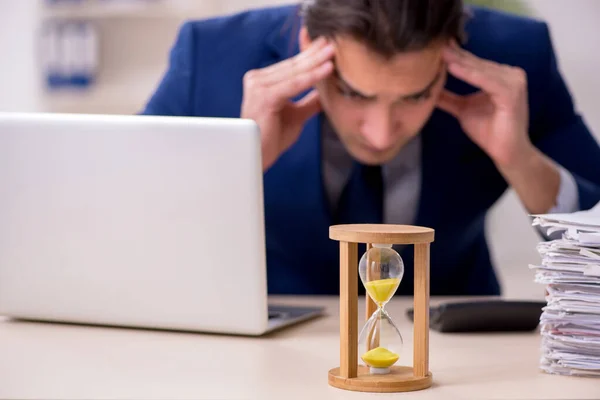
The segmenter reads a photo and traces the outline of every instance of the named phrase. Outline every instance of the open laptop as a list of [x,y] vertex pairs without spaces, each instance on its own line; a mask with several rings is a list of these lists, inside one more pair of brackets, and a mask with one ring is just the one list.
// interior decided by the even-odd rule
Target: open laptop
[[259,130],[253,121],[238,119],[14,113],[0,113],[0,315],[24,319],[102,325],[247,335],[260,335],[319,315],[323,309],[268,306],[261,153]]

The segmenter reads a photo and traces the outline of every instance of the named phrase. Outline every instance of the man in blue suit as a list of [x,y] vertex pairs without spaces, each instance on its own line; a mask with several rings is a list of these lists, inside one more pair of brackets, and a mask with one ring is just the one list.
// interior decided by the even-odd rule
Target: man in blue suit
[[[566,212],[588,209],[600,200],[600,148],[577,112],[557,66],[548,29],[544,23],[474,7],[468,19],[461,0],[310,0],[300,6],[269,8],[184,24],[172,50],[168,70],[144,110],[143,114],[247,118],[255,120],[261,129],[263,157],[265,214],[269,293],[276,294],[337,294],[339,289],[338,244],[328,238],[329,225],[344,223],[378,223],[411,224],[435,228],[436,237],[431,249],[431,294],[449,295],[491,295],[501,293],[485,237],[485,215],[507,188],[512,186],[529,213]],[[399,248],[407,268],[399,293],[413,293],[412,248]]]

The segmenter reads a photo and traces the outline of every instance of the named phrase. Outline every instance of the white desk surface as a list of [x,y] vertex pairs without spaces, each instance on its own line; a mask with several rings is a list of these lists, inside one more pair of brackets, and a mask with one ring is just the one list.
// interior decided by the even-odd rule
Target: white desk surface
[[[430,332],[430,366],[435,386],[423,391],[400,394],[375,394],[350,392],[330,387],[327,382],[327,371],[339,363],[338,298],[310,297],[306,298],[274,298],[281,304],[327,305],[327,315],[261,338],[232,337],[228,336],[25,322],[0,319],[0,398],[41,399],[145,399],[360,399],[364,398],[459,399],[600,399],[600,380],[548,375],[538,371],[540,333],[455,335]],[[405,317],[405,309],[411,305],[411,299],[394,299],[387,308],[400,328],[405,340],[404,364],[412,365],[412,323]],[[363,322],[361,307],[359,329]],[[433,299],[431,305],[445,299]]]

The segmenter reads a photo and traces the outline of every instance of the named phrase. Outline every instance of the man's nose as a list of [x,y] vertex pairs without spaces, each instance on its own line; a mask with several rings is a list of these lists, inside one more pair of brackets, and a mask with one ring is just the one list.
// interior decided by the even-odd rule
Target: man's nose
[[362,129],[362,133],[367,140],[370,146],[378,150],[384,150],[390,147],[393,143],[394,121],[391,110],[387,107],[374,107],[366,113]]

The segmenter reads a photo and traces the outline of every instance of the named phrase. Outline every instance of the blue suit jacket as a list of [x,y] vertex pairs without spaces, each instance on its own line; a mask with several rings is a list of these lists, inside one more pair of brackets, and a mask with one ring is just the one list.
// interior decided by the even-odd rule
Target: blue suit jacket
[[[507,184],[487,155],[466,136],[455,119],[438,110],[433,115],[422,132],[422,183],[416,224],[434,228],[437,235],[431,249],[431,294],[487,295],[500,293],[500,287],[491,262],[485,235],[485,214],[507,188]],[[189,116],[239,117],[242,98],[242,78],[246,71],[276,63],[298,52],[297,33],[300,21],[296,16],[296,8],[288,6],[262,9],[184,24],[171,51],[169,68],[144,110],[143,114]],[[321,176],[320,125],[317,116],[307,123],[298,141],[264,176],[265,218],[269,292],[273,294],[337,294],[339,290],[338,243],[328,239],[328,229],[332,222],[328,209]],[[467,25],[468,41],[465,47],[478,56],[523,68],[528,76],[530,115],[530,136],[536,146],[571,172],[577,180],[581,209],[588,209],[600,200],[600,148],[574,109],[571,97],[558,70],[548,29],[544,23],[475,8],[473,17]],[[406,264],[405,276],[398,294],[413,294],[412,248],[408,246],[402,256]],[[475,89],[450,77],[446,87],[455,92],[465,94]]]

